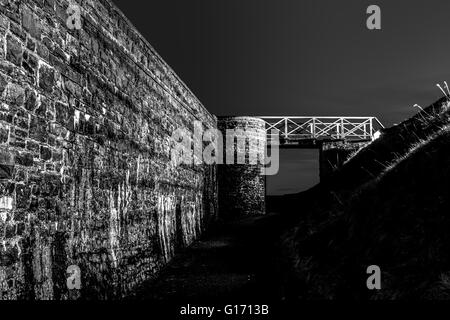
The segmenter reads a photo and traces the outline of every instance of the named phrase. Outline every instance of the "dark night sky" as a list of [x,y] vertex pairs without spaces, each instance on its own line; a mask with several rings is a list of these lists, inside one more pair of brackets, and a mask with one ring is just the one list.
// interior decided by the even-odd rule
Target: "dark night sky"
[[[308,115],[377,116],[384,124],[389,125],[401,121],[415,113],[414,104],[426,106],[442,96],[434,84],[450,79],[450,0],[379,0],[375,1],[353,0],[338,1],[328,0],[155,0],[147,1],[113,0],[203,103],[208,110],[217,115]],[[380,5],[382,12],[382,31],[369,31],[366,27],[366,8],[372,4]],[[313,183],[309,171],[302,169],[300,187]],[[311,163],[311,152],[298,161],[298,166],[303,168]],[[290,167],[289,171],[295,170],[290,157]],[[277,187],[278,192],[283,189],[288,187]]]

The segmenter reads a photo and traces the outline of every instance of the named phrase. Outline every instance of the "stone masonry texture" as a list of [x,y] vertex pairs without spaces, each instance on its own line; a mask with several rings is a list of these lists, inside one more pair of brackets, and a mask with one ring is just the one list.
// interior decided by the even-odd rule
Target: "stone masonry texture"
[[[218,171],[219,197],[219,216],[223,219],[227,220],[250,215],[261,215],[265,214],[265,205],[266,183],[265,176],[261,175],[262,163],[264,160],[266,137],[265,122],[260,119],[249,117],[220,117],[218,121],[218,127],[225,139],[230,139],[227,135],[227,130],[241,130],[247,132],[243,135],[236,135],[246,139],[245,144],[238,143],[238,139],[233,140],[235,158],[238,150],[240,154],[245,155],[245,164],[237,164],[237,160],[232,164],[225,164],[219,165]],[[262,160],[255,164],[250,164],[249,158],[250,150],[260,155]],[[226,144],[224,141],[224,160],[226,160]]]
[[[144,281],[153,278],[181,247],[191,244],[217,215],[217,166],[175,166],[170,158],[171,136],[174,129],[185,128],[192,131],[194,121],[201,121],[206,129],[217,127],[217,119],[207,111],[170,68],[109,0],[72,0],[82,8],[82,30],[69,30],[66,25],[69,2],[62,0],[0,0],[0,299],[99,299],[122,298]],[[79,266],[81,273],[81,290],[68,290],[66,269],[72,265]]]

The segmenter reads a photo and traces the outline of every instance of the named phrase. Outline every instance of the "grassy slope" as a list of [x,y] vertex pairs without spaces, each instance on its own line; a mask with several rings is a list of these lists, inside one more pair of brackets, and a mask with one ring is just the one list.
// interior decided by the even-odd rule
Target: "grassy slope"
[[[386,168],[407,155],[414,146],[440,131],[446,125],[450,122],[450,111],[447,107],[447,99],[441,99],[422,112],[396,126],[384,130],[383,135],[378,139],[352,157],[343,168],[332,175],[328,180],[305,192],[298,194],[281,196],[270,200],[274,202],[269,204],[271,209],[275,209],[285,213],[290,213],[294,216],[298,216],[298,212],[290,210],[302,203],[302,219],[307,218],[312,228],[316,224],[328,219],[329,215],[348,206],[348,202],[355,190],[364,184],[380,175]],[[304,212],[308,212],[309,216],[304,218]]]
[[[311,210],[312,214],[299,223],[298,227],[285,238],[294,277],[291,281],[290,295],[306,298],[388,298],[428,298],[433,297],[450,298],[450,241],[450,214],[448,210],[450,198],[450,131],[446,126],[449,122],[449,112],[445,101],[441,100],[421,113],[399,125],[385,131],[382,137],[357,154],[332,178],[312,191],[316,197],[315,205]],[[379,265],[382,270],[383,291],[369,292],[366,287],[366,267],[373,264]]]

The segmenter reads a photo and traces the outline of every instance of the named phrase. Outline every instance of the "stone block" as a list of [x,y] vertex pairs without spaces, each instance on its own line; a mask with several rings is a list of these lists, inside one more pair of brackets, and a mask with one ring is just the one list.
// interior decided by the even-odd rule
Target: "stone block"
[[22,63],[23,51],[22,43],[17,39],[14,37],[8,34],[7,39],[7,48],[6,59],[14,64],[20,67]]
[[10,135],[9,144],[12,147],[23,149],[26,147],[26,143],[25,139],[19,137],[15,135]]
[[39,151],[39,144],[33,141],[29,140],[28,140],[26,144],[26,149],[34,153],[38,153]]
[[[18,130],[23,131],[27,131],[29,128],[29,120],[27,116],[27,118],[19,117],[15,117],[13,123],[16,127],[16,131]],[[23,137],[27,137],[25,136],[27,135],[23,136],[23,134],[20,134],[17,136]],[[17,135],[17,133],[15,134]]]
[[25,96],[25,107],[28,111],[32,111],[35,110],[37,103],[37,99],[36,94],[34,90],[28,88],[26,91]]
[[[0,267],[7,267],[19,262],[20,258],[19,251],[18,253],[17,247],[12,247],[8,246],[7,249],[0,254]],[[8,285],[10,290],[13,289],[14,283],[13,281],[10,281],[10,284]]]
[[15,158],[15,163],[18,165],[31,167],[34,163],[33,155],[29,153],[18,153]]
[[16,194],[17,208],[20,209],[24,208],[24,209],[28,207],[29,200],[31,192],[30,187],[27,185],[23,184],[19,184],[17,185],[16,186]]
[[39,20],[37,17],[29,8],[25,7],[22,13],[22,25],[25,30],[33,37],[38,40],[40,40],[42,31],[41,30],[41,25]]
[[5,100],[8,105],[15,107],[21,106],[24,104],[25,100],[25,90],[22,85],[14,83],[9,83],[6,88],[5,96]]
[[0,31],[2,31],[3,32],[9,28],[9,21],[6,16],[5,16],[1,14],[0,15]]
[[61,123],[59,124],[64,124],[69,120],[70,116],[70,110],[69,106],[66,105],[59,102],[56,102],[55,107],[56,118],[56,122]]
[[49,60],[49,51],[47,47],[41,43],[37,43],[36,47],[36,51],[38,55],[38,56],[47,61]]
[[8,151],[4,150],[0,150],[0,179],[11,179],[14,171],[15,160],[14,159],[14,155],[12,154]]
[[35,116],[32,116],[31,118],[29,130],[29,134],[30,138],[39,142],[41,142],[46,143],[48,139],[47,132],[47,122],[43,119],[39,117]]
[[50,149],[46,147],[42,146],[40,148],[40,156],[41,160],[46,161],[50,160],[52,158],[52,154]]
[[52,93],[55,85],[55,70],[51,67],[50,67],[45,64],[41,64],[39,67],[39,87],[45,91],[47,93]]
[[34,75],[36,74],[38,65],[38,61],[37,57],[33,54],[26,52],[24,52],[22,64],[23,67],[29,74]]

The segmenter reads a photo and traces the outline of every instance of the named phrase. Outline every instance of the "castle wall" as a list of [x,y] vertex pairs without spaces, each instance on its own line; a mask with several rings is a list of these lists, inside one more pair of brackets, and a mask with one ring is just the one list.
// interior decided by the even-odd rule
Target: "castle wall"
[[[201,121],[206,128],[216,128],[216,118],[209,113],[170,68],[110,1],[86,0],[71,1],[81,6],[82,26],[81,30],[69,30],[66,23],[69,3],[63,0],[0,0],[0,299],[67,299],[76,297],[102,299],[125,296],[144,281],[152,278],[174,255],[178,249],[193,242],[217,215],[217,193],[216,166],[174,166],[170,159],[171,135],[175,129],[184,128],[192,131],[194,120]],[[66,269],[72,265],[79,266],[81,273],[81,291],[68,291]]]

